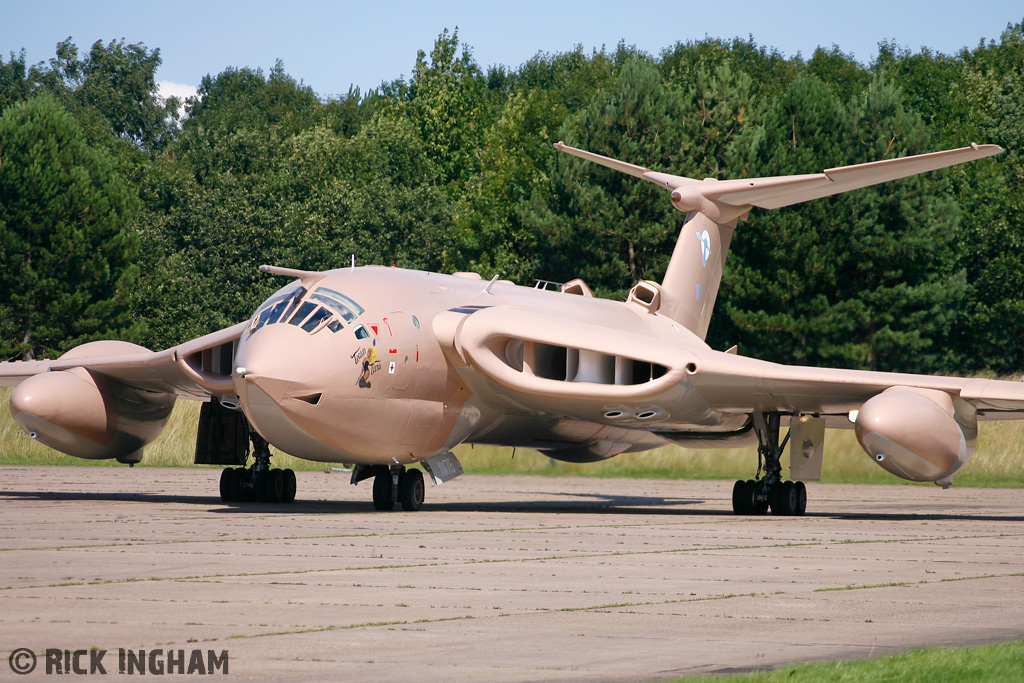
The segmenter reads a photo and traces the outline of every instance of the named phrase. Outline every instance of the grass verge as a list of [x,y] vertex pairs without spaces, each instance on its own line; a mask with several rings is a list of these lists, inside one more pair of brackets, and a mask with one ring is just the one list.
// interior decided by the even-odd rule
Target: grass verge
[[[757,461],[756,449],[687,449],[671,446],[641,453],[629,453],[598,463],[579,464],[554,461],[532,450],[485,446],[461,445],[455,451],[467,473],[646,478],[716,479],[747,479],[753,476]],[[1024,451],[1019,447],[1024,440],[1024,421],[987,422],[981,425],[978,449],[971,461],[956,477],[956,486],[1024,487]],[[821,481],[835,483],[910,484],[885,472],[863,452],[851,430],[829,430]],[[178,401],[163,434],[146,449],[142,466],[192,466],[200,403],[192,401]],[[27,464],[120,466],[117,462],[81,460],[57,452],[29,439],[15,423],[6,409],[0,409],[0,464]],[[274,465],[299,470],[322,470],[330,465],[298,459],[275,450]],[[6,406],[11,389],[0,387],[0,406]],[[783,461],[784,472],[788,472],[788,454]]]
[[1024,641],[963,648],[936,648],[918,649],[898,654],[870,659],[848,660],[786,666],[772,671],[738,675],[716,676],[678,679],[677,683],[713,682],[718,683],[807,683],[829,681],[848,683],[875,681],[898,681],[902,683],[962,682],[1015,683],[1024,679]]

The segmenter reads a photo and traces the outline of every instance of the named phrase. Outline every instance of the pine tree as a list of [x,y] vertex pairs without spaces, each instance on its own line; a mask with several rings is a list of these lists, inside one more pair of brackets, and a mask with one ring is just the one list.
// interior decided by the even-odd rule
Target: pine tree
[[123,335],[127,319],[122,299],[137,276],[137,270],[128,266],[134,247],[131,228],[139,203],[106,151],[88,146],[80,126],[50,95],[42,95],[7,108],[0,118],[0,358],[45,356],[100,335]]
[[[926,372],[941,368],[948,348],[947,337],[966,293],[964,274],[953,266],[952,248],[959,225],[959,213],[942,172],[884,184],[769,212],[756,210],[736,231],[721,300],[726,305],[713,322],[711,338],[716,345],[738,343],[745,353],[776,361],[870,369]],[[816,76],[801,76],[771,105],[761,125],[750,130],[733,148],[732,175],[747,177],[814,172],[833,167],[931,151],[927,132],[919,116],[904,109],[898,87],[880,76],[845,106]]]

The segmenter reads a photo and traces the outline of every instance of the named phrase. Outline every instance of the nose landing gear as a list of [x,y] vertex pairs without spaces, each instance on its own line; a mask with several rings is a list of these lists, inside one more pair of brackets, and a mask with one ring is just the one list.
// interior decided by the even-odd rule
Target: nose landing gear
[[417,469],[407,469],[403,466],[359,465],[353,470],[352,484],[373,477],[373,503],[376,510],[390,512],[398,501],[404,511],[416,511],[422,508],[425,497],[425,485],[422,472]]

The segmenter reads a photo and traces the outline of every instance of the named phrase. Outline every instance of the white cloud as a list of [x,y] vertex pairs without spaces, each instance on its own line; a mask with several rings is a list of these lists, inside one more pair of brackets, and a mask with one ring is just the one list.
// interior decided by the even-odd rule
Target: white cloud
[[196,96],[197,92],[196,86],[176,83],[169,81],[160,81],[156,83],[158,89],[158,93],[161,98],[165,99],[171,96],[177,97],[183,101],[188,97]]
[[186,98],[196,96],[198,89],[194,86],[167,81],[158,81],[156,84],[158,92],[158,96],[164,100],[172,96],[179,98],[180,105],[178,110],[179,120],[183,120],[186,116],[185,103]]

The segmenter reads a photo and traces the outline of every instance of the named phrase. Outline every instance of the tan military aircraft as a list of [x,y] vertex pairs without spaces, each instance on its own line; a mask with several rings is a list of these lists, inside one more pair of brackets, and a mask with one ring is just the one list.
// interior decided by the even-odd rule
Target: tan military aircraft
[[[197,463],[232,465],[221,473],[222,499],[288,502],[296,496],[294,472],[271,468],[268,443],[303,459],[353,465],[352,484],[372,477],[375,508],[417,510],[425,497],[421,465],[437,484],[463,471],[450,449],[463,442],[532,448],[561,461],[590,462],[673,443],[694,448],[758,444],[759,478],[735,483],[732,504],[736,514],[804,514],[807,490],[801,481],[784,481],[779,460],[789,440],[792,480],[820,478],[825,428],[852,428],[868,456],[897,477],[947,486],[974,451],[979,420],[1024,418],[1024,383],[787,366],[711,349],[704,341],[734,229],[753,207],[772,209],[994,155],[1002,151],[997,145],[983,145],[839,168],[808,175],[717,181],[668,175],[559,144],[558,149],[666,187],[674,207],[688,214],[662,282],[638,281],[624,303],[599,298],[578,278],[550,291],[468,273],[443,274],[370,266],[315,272],[263,266],[265,272],[291,278],[248,321],[157,353],[119,340],[79,345],[58,359],[0,364],[0,384],[17,385],[10,406],[16,422],[34,439],[74,457],[139,462],[143,447],[159,435],[177,398],[203,401],[196,455]],[[784,418],[788,418],[788,436],[780,442]],[[254,463],[247,468],[251,440]]]

